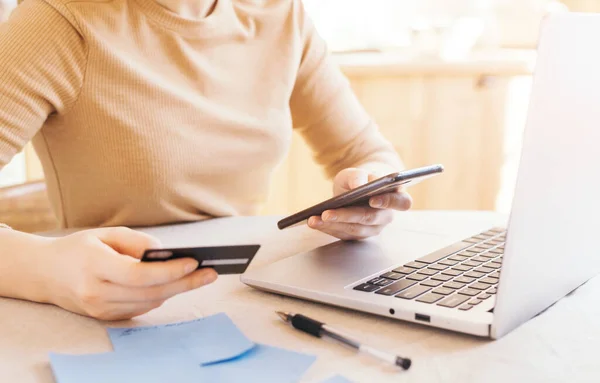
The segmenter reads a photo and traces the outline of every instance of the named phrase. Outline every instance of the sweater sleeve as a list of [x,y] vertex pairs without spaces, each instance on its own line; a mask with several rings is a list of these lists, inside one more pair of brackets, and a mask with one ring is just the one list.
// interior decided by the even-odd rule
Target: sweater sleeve
[[23,148],[40,129],[48,117],[54,114],[64,114],[75,102],[83,82],[87,54],[84,39],[65,14],[65,10],[59,11],[43,0],[26,0],[13,11],[8,20],[0,26],[0,170]]
[[295,5],[300,35],[303,47],[302,56],[290,102],[290,107],[294,126],[301,134],[313,151],[316,162],[324,166],[326,175],[331,178],[341,170],[350,167],[363,167],[378,173],[385,173],[402,169],[403,164],[390,142],[386,140],[358,100],[350,86],[349,82],[332,59],[325,41],[320,37],[313,24],[301,5],[301,1],[297,0]]

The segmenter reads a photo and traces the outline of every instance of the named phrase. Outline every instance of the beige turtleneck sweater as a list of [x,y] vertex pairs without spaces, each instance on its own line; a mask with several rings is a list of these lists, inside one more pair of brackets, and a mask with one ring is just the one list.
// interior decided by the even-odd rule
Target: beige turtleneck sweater
[[348,82],[331,60],[326,47],[298,0],[218,0],[213,12],[202,20],[185,19],[150,0],[25,0],[0,27],[0,169],[31,139],[42,162],[51,200],[61,227],[103,226],[116,225],[141,226],[198,220],[208,217],[255,214],[268,197],[272,173],[287,153],[293,129],[299,130],[330,177],[346,167],[377,163],[399,168],[400,160],[353,95]]

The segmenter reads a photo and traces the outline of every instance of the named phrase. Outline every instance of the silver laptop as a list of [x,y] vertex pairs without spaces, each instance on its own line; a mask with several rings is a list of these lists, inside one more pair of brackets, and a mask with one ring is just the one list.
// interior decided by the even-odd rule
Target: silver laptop
[[[600,15],[565,13],[547,17],[542,29],[527,122],[511,211],[506,227],[487,227],[454,240],[451,245],[407,258],[392,241],[376,239],[350,243],[341,241],[284,259],[244,274],[241,280],[248,285],[263,290],[431,326],[497,339],[539,314],[600,271],[600,243],[596,237],[600,229],[600,50],[595,48],[596,37],[600,35]],[[431,231],[435,232],[436,222],[431,222]]]

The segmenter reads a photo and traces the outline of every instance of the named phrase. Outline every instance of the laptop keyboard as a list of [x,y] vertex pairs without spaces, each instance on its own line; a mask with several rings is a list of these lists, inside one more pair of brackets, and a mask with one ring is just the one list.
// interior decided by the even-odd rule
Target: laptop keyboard
[[493,228],[429,254],[416,260],[396,268],[366,282],[353,287],[354,290],[388,296],[430,304],[467,311],[495,294],[500,275],[506,234],[504,229]]

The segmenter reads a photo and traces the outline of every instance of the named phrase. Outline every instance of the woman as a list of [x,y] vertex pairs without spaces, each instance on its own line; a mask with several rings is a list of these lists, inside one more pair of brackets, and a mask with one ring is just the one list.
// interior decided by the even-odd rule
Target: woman
[[[154,238],[121,226],[145,226],[197,220],[220,216],[255,214],[266,198],[272,173],[287,153],[293,129],[298,129],[313,149],[316,158],[333,180],[335,194],[357,187],[372,178],[401,168],[400,160],[357,101],[344,77],[332,63],[326,48],[298,0],[25,0],[0,29],[0,169],[32,139],[43,164],[51,201],[62,227],[101,227],[54,240],[8,230],[0,230],[0,295],[54,304],[71,311],[103,319],[126,319],[156,308],[172,296],[215,281],[214,270],[195,271],[196,261],[185,259],[150,265],[136,261],[146,248],[161,246]],[[370,200],[370,208],[349,208],[326,212],[309,220],[309,226],[344,240],[360,239],[378,234],[392,219],[392,210],[408,210],[411,198],[401,191]]]

